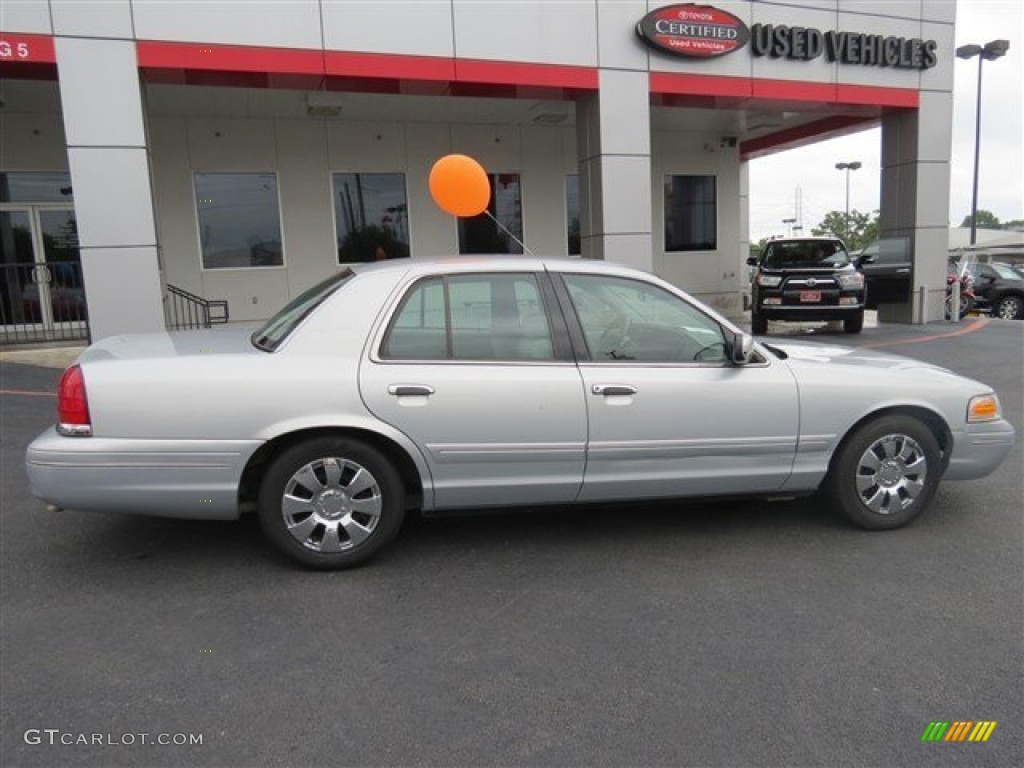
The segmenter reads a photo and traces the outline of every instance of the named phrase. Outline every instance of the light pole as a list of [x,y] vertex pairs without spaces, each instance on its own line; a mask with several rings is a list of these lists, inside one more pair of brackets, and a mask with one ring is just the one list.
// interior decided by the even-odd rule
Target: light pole
[[788,229],[788,236],[792,236],[793,229],[792,226],[796,221],[796,218],[787,218],[782,220],[782,223],[787,225]]
[[850,219],[850,171],[854,171],[862,167],[862,163],[858,161],[842,162],[836,164],[834,168],[846,172],[846,201],[844,227],[844,240],[849,241]]
[[976,241],[976,225],[981,125],[981,105],[982,67],[984,60],[995,60],[1006,54],[1009,47],[1009,40],[993,40],[984,45],[970,44],[962,46],[956,49],[956,56],[962,59],[968,59],[979,56],[977,93],[976,100],[976,126],[972,196],[970,240],[970,245],[974,245]]

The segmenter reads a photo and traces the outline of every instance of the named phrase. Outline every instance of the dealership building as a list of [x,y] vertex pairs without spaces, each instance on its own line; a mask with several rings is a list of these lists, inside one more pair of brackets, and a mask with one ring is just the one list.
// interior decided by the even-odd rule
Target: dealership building
[[[260,320],[342,264],[380,259],[516,253],[606,259],[653,271],[728,315],[740,315],[748,280],[748,162],[766,154],[881,125],[881,234],[907,242],[914,263],[911,300],[879,308],[883,321],[924,322],[942,319],[948,231],[955,7],[953,0],[790,0],[783,2],[717,0],[711,5],[615,0],[311,0],[186,2],[179,0],[3,0],[0,21],[0,293],[7,341],[81,334],[87,316],[92,338],[190,325],[192,311],[245,323]],[[457,220],[439,209],[430,198],[427,178],[435,161],[451,152],[480,161],[492,187],[489,215]]]

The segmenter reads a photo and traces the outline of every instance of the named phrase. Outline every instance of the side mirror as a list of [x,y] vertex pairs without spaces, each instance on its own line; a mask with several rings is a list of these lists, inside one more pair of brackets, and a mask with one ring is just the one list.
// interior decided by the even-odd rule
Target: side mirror
[[733,335],[730,346],[729,354],[730,360],[733,364],[740,365],[749,363],[752,358],[754,349],[754,344],[753,337],[748,334],[740,332]]
[[758,256],[748,256],[745,263],[749,266],[758,266]]
[[873,263],[875,260],[875,256],[872,254],[861,254],[856,260],[857,265]]

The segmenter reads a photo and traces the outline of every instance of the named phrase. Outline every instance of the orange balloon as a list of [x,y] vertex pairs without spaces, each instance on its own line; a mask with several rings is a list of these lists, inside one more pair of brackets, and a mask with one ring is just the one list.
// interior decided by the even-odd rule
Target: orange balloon
[[429,175],[429,188],[434,202],[444,211],[458,217],[470,217],[478,215],[487,209],[490,199],[490,187],[488,177],[482,166],[473,158],[459,154],[450,154],[439,159],[433,166]]

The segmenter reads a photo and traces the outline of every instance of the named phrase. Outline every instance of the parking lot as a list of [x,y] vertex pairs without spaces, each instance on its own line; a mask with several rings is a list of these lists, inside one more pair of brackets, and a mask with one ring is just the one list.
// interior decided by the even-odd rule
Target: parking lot
[[[22,462],[26,444],[51,422],[57,370],[12,363],[3,364],[2,425],[2,764],[6,766],[226,765],[407,766],[615,765],[648,766],[1021,765],[1024,761],[1024,462],[1024,322],[975,319],[956,325],[866,327],[857,337],[827,330],[784,330],[828,342],[871,347],[943,365],[996,387],[1019,442],[1001,469],[985,480],[943,485],[927,514],[907,529],[877,534],[854,529],[813,499],[592,507],[411,520],[394,546],[368,566],[348,572],[312,573],[288,565],[265,544],[255,521],[205,523],[72,512],[47,513],[28,493]],[[921,743],[924,729],[934,720],[997,721],[986,743]]]

